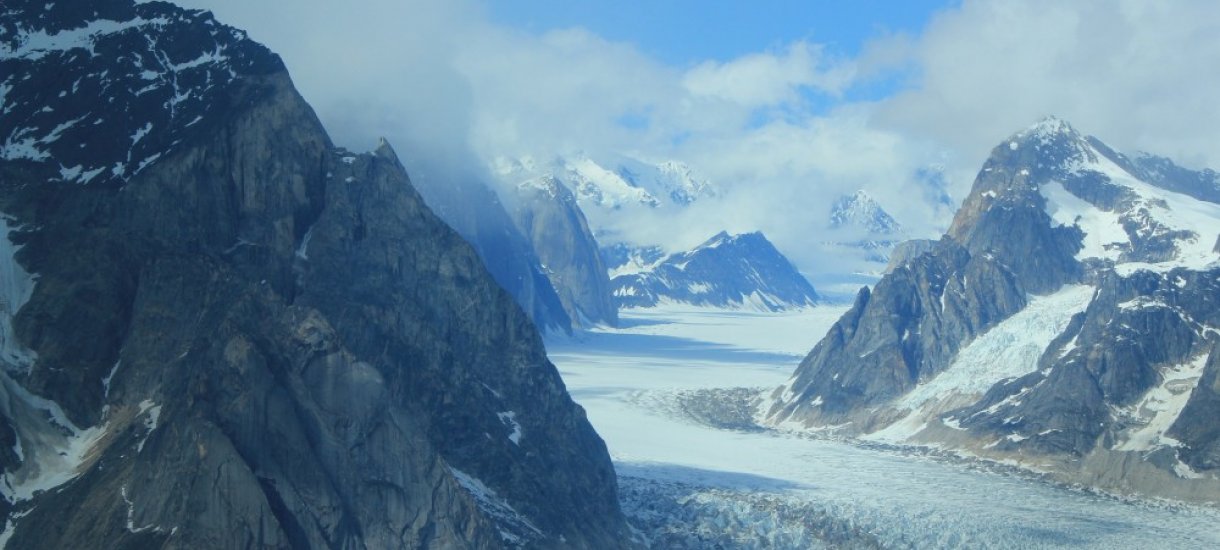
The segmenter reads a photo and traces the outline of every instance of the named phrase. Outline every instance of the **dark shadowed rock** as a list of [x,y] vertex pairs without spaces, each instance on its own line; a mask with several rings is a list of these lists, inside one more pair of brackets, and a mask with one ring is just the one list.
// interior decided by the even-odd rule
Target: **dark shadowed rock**
[[891,272],[898,268],[908,264],[917,258],[921,255],[934,249],[936,241],[929,239],[911,239],[913,240],[904,241],[896,245],[891,253],[889,261],[885,270],[885,274]]

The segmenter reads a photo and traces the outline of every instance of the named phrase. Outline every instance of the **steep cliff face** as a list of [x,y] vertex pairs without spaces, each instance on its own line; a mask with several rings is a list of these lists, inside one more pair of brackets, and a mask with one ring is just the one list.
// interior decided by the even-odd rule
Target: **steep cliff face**
[[335,148],[273,54],[202,12],[188,12],[163,3],[92,2],[89,8],[17,1],[5,4],[2,65],[6,111],[0,122],[5,141],[0,168],[0,209],[5,213],[0,264],[4,367],[0,385],[3,539],[9,548],[266,547],[325,548],[560,546],[620,547],[628,540],[605,447],[568,396],[529,319],[488,274],[473,249],[426,207],[388,145],[359,156]]
[[897,265],[870,291],[863,290],[854,305],[803,361],[789,383],[775,391],[764,413],[772,422],[825,427],[884,441],[935,445],[1006,459],[1111,489],[1211,501],[1220,500],[1215,461],[1216,431],[1204,426],[1218,412],[1208,373],[1220,324],[1220,260],[1207,228],[1220,225],[1220,204],[1208,201],[1209,174],[1133,161],[1059,120],[1049,119],[1011,137],[993,151],[945,237],[924,252]]
[[509,209],[492,189],[480,181],[466,177],[449,180],[443,178],[427,177],[414,182],[429,207],[472,245],[495,280],[512,295],[540,329],[547,331],[571,332],[573,322],[549,279],[531,242],[515,225]]
[[617,307],[612,301],[608,273],[599,253],[599,247],[572,192],[553,176],[542,176],[518,184],[516,202],[511,214],[517,227],[532,244],[547,276],[566,312],[577,328],[599,323],[617,325]]

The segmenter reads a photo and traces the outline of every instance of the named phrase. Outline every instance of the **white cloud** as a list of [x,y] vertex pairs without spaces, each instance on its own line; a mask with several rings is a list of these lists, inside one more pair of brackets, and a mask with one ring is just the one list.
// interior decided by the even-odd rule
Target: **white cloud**
[[1220,102],[1215,101],[1215,90],[1220,89],[1220,12],[1213,1],[1148,2],[1135,0],[1062,2],[1051,0],[1012,2],[968,0],[958,9],[948,11],[935,18],[914,45],[910,58],[923,74],[919,86],[886,102],[879,121],[912,135],[932,137],[963,153],[968,162],[980,163],[989,148],[1008,134],[1050,113],[1067,119],[1080,129],[1125,150],[1144,149],[1165,154],[1194,165],[1220,166]]
[[827,59],[821,46],[801,41],[790,44],[787,51],[751,54],[726,62],[708,60],[687,71],[683,78],[683,86],[693,95],[720,99],[751,108],[765,107],[798,102],[801,89],[810,89],[834,95],[840,94],[851,81],[854,73],[852,66]]
[[[955,197],[961,199],[991,146],[1045,115],[1056,114],[1123,149],[1144,149],[1164,153],[1193,165],[1220,166],[1220,108],[1213,91],[1220,88],[1220,19],[1212,2],[1079,1],[1030,0],[1025,2],[968,0],[939,14],[922,32],[878,37],[855,59],[835,58],[816,43],[802,41],[728,60],[711,60],[688,67],[669,66],[629,44],[610,41],[582,28],[560,29],[538,35],[494,25],[475,2],[438,0],[371,0],[342,4],[319,0],[180,0],[182,4],[212,6],[223,20],[245,28],[283,55],[300,88],[339,143],[366,150],[382,135],[391,139],[408,163],[428,161],[466,172],[500,154],[547,156],[574,151],[631,153],[683,159],[728,191],[726,199],[676,217],[672,212],[634,214],[623,226],[645,240],[660,228],[676,242],[693,245],[721,229],[740,231],[762,229],[805,270],[824,269],[814,245],[824,232],[829,205],[840,195],[864,187],[917,235],[931,236],[949,220],[925,200],[915,172],[932,164],[943,165]],[[850,100],[854,85],[886,83],[897,74],[914,77],[905,90],[872,102]],[[840,98],[831,110],[810,102]]]

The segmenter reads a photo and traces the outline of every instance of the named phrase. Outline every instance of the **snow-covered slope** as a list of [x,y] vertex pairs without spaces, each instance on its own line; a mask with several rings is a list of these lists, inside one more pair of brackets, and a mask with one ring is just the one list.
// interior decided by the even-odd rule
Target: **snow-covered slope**
[[639,272],[620,275],[611,280],[614,295],[621,307],[649,307],[668,301],[707,306],[764,311],[775,311],[813,306],[818,298],[812,286],[760,232],[732,235],[722,232],[690,251],[674,254]]
[[[1139,179],[1136,175],[1121,167],[1090,141],[1069,162],[1064,178],[1050,181],[1039,187],[1048,212],[1057,224],[1077,227],[1084,233],[1081,250],[1075,255],[1078,260],[1100,260],[1119,265],[1121,274],[1141,269],[1168,270],[1177,267],[1204,269],[1214,266],[1220,257],[1213,248],[1220,233],[1220,204],[1173,191]],[[1049,142],[1052,132],[1067,132],[1073,130],[1044,124],[1032,130],[1040,143]]]

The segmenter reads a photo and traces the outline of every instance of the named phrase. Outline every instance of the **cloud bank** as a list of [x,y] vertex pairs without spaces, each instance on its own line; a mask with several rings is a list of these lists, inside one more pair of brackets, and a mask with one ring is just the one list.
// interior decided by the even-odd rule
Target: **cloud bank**
[[[607,40],[584,28],[555,29],[538,35],[494,24],[479,3],[466,0],[366,0],[340,4],[319,0],[179,0],[179,4],[210,9],[282,54],[300,88],[340,144],[368,150],[379,136],[389,137],[408,164],[479,174],[494,156],[623,153],[659,160],[674,158],[686,161],[725,190],[725,198],[676,217],[671,211],[631,224],[641,241],[665,222],[675,246],[695,244],[719,230],[762,230],[806,272],[833,271],[815,246],[823,236],[831,203],[839,196],[864,187],[911,231],[911,236],[933,236],[946,226],[951,210],[924,201],[926,173],[940,171],[959,201],[992,145],[1046,115],[1054,114],[1124,150],[1150,150],[1195,167],[1220,165],[1220,104],[1211,92],[1220,86],[1220,14],[1208,1],[965,1],[942,11],[918,34],[879,36],[852,58],[838,56],[812,38],[730,58],[674,67],[648,55],[632,44]],[[888,93],[866,94],[879,86]]]

